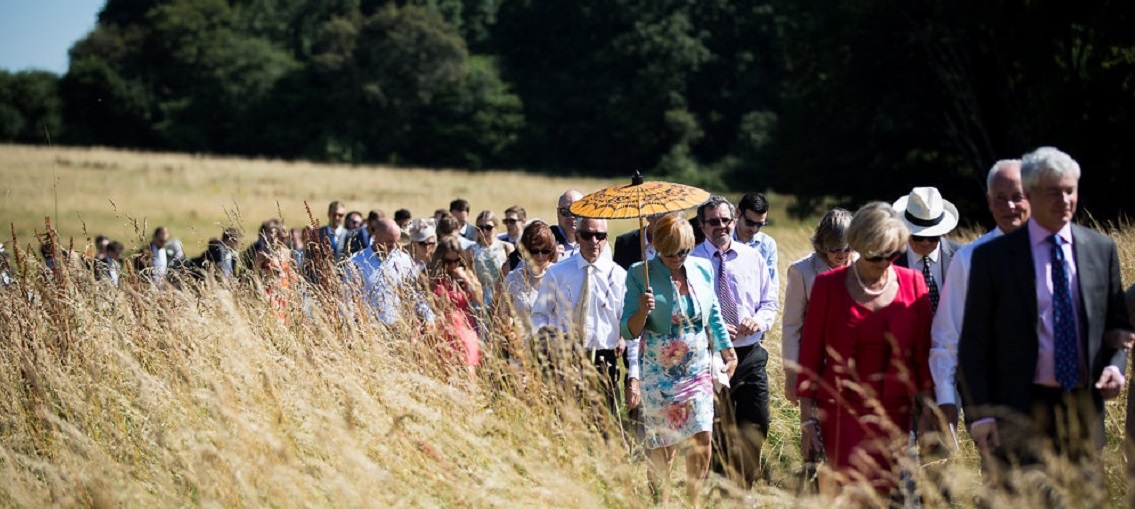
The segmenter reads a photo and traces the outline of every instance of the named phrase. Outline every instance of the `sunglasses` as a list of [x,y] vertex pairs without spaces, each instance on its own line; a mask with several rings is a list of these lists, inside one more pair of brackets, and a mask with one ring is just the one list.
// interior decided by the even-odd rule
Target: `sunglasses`
[[459,259],[443,259],[443,265],[448,267],[449,266],[458,265],[462,261],[458,258]]
[[519,220],[515,218],[506,218],[502,221],[506,224],[510,225],[515,224],[519,222]]
[[749,227],[754,228],[762,228],[768,225],[769,223],[767,220],[763,221],[753,221],[746,217],[742,217],[742,221]]
[[593,241],[605,241],[608,237],[608,233],[606,232],[578,231],[577,234],[582,240]]
[[571,214],[569,207],[560,207],[557,209],[557,213],[561,216],[567,217],[572,216],[572,212]]
[[890,253],[877,256],[867,257],[863,258],[865,261],[874,263],[884,261],[894,262],[896,260],[904,253],[901,250]]
[[911,235],[911,240],[915,242],[925,242],[936,243],[940,241],[940,236],[925,236]]
[[486,224],[482,225],[480,225],[477,227],[483,231],[491,231],[495,228],[495,224]]
[[551,249],[541,249],[539,250],[529,250],[530,255],[534,256],[539,255],[547,256],[551,256],[555,251]]
[[848,245],[840,248],[832,248],[825,250],[829,254],[843,254],[850,253],[851,249]]
[[686,258],[690,253],[692,249],[683,249],[673,253],[667,254],[663,254],[662,257],[673,258]]
[[714,218],[705,220],[706,224],[712,227],[722,227],[730,224],[735,220],[732,218]]

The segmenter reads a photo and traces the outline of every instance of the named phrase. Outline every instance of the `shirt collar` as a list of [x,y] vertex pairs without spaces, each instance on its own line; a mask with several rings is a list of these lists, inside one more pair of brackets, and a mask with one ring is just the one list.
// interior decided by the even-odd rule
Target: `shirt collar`
[[[1047,242],[1052,237],[1053,233],[1040,225],[1030,218],[1027,224],[1028,231],[1030,239],[1030,243],[1034,246]],[[1063,242],[1070,245],[1074,242],[1071,232],[1071,224],[1066,222],[1055,234],[1060,236],[1065,241]]]

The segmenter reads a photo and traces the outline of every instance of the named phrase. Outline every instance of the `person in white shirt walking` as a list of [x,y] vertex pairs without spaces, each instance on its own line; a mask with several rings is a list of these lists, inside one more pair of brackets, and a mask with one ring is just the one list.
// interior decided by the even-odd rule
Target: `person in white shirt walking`
[[[534,330],[550,327],[580,341],[576,346],[584,349],[585,355],[593,361],[595,366],[606,378],[604,389],[612,412],[617,409],[616,389],[620,383],[617,372],[617,358],[622,357],[628,347],[637,348],[637,342],[628,343],[620,337],[620,328],[626,284],[626,271],[617,265],[608,257],[601,256],[608,239],[607,221],[600,219],[579,219],[574,233],[579,242],[579,252],[548,269],[532,309],[532,325]],[[541,345],[554,348],[558,345]]]
[[956,429],[958,421],[958,406],[956,384],[956,372],[958,360],[958,342],[962,327],[973,251],[979,246],[993,239],[1015,230],[1027,222],[1030,216],[1030,207],[1022,186],[1020,160],[999,160],[988,173],[986,199],[988,207],[996,224],[996,228],[958,250],[954,255],[943,282],[938,309],[934,317],[931,333],[932,340],[929,360],[931,373],[935,383],[936,402],[948,425],[956,444]]

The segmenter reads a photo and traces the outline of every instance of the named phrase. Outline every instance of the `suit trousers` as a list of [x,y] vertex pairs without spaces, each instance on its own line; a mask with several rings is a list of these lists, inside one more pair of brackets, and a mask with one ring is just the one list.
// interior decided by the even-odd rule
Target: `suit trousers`
[[715,470],[726,475],[743,487],[750,487],[760,474],[760,456],[764,440],[768,433],[770,420],[769,403],[769,388],[767,370],[768,352],[759,344],[734,348],[738,358],[738,365],[730,381],[730,390],[719,392],[717,399],[717,418],[715,418],[714,445],[720,457],[714,463]]

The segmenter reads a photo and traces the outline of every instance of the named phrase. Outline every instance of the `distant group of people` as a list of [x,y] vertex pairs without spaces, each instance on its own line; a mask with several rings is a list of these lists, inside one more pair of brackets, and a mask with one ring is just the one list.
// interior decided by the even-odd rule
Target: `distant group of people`
[[[903,498],[903,464],[913,437],[925,457],[948,457],[955,448],[961,407],[992,487],[1007,487],[1009,471],[1039,467],[1049,451],[1076,461],[1096,459],[1103,443],[1103,401],[1121,393],[1134,332],[1122,285],[1116,246],[1109,237],[1073,223],[1081,167],[1066,153],[1045,146],[1017,160],[999,161],[987,174],[987,204],[998,227],[965,247],[945,238],[961,221],[956,208],[933,187],[917,187],[893,203],[872,202],[853,213],[836,207],[822,216],[811,239],[812,252],[778,272],[778,245],[762,228],[769,223],[767,197],[750,192],[736,205],[716,194],[698,208],[692,220],[677,212],[649,217],[645,235],[636,229],[609,242],[607,220],[575,217],[569,207],[584,195],[572,189],[559,196],[555,223],[529,218],[521,206],[471,215],[470,203],[458,198],[429,218],[414,218],[403,209],[390,218],[377,209],[364,216],[332,201],[325,226],[289,230],[276,218],[263,223],[255,241],[242,251],[240,231],[229,228],[198,257],[187,260],[180,243],[161,227],[130,263],[156,285],[169,284],[178,268],[204,278],[232,279],[256,274],[285,287],[301,282],[342,289],[343,301],[388,326],[410,321],[437,332],[457,363],[472,377],[495,324],[517,329],[536,351],[568,346],[596,370],[606,408],[616,415],[625,403],[650,462],[651,485],[660,502],[667,502],[669,472],[676,451],[686,451],[689,499],[695,503],[711,464],[747,488],[760,478],[760,454],[770,423],[767,335],[780,315],[785,378],[784,397],[800,407],[802,456],[810,463],[827,463],[831,487],[863,482],[882,495]],[[122,244],[99,239],[94,263],[96,276],[117,285],[124,262]],[[59,250],[44,251],[49,266]]]

